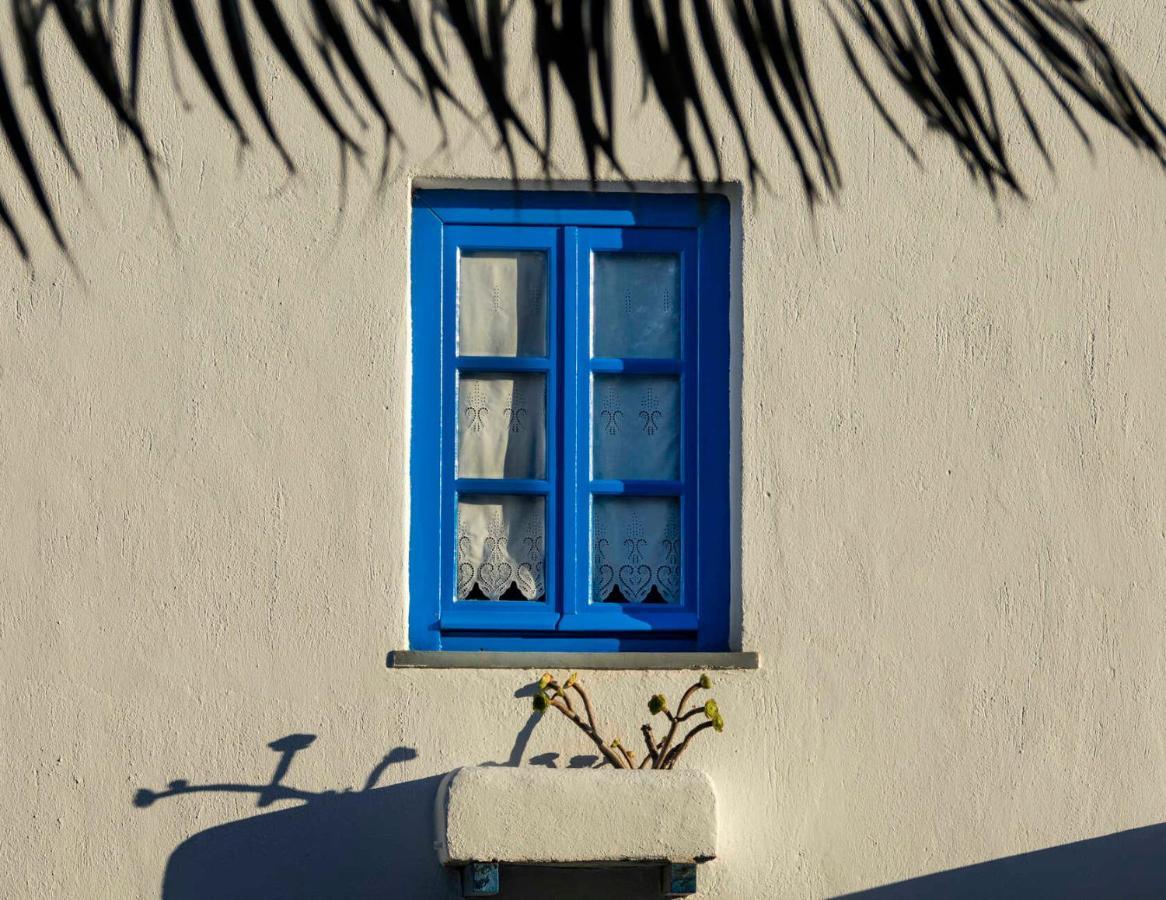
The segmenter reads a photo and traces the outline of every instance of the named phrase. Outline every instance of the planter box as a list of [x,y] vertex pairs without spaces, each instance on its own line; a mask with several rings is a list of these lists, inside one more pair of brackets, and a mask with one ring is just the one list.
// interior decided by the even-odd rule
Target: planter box
[[[473,879],[488,880],[490,870],[497,877],[496,864],[613,866],[657,864],[666,866],[665,880],[694,871],[693,864],[715,858],[717,846],[717,817],[715,791],[708,776],[697,770],[650,771],[644,770],[471,767],[454,771],[443,780],[437,792],[437,847],[442,864],[467,867]],[[492,894],[487,887],[477,894],[467,889],[468,896]]]

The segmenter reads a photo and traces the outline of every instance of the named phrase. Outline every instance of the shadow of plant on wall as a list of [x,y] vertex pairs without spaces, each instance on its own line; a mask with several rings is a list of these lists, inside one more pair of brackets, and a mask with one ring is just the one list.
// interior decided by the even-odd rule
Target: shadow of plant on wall
[[[416,749],[400,746],[392,749],[373,766],[360,789],[311,791],[286,783],[296,756],[314,745],[315,734],[290,734],[266,745],[278,755],[271,775],[266,781],[194,783],[186,779],[173,780],[163,789],[140,788],[132,797],[133,806],[144,810],[163,800],[201,793],[253,795],[260,809],[283,801],[300,804],[208,828],[183,841],[168,858],[161,890],[162,900],[250,900],[279,897],[283,900],[317,900],[321,898],[460,898],[457,871],[441,868],[434,850],[435,822],[434,802],[442,774],[378,787],[389,767],[417,759]],[[601,896],[610,900],[630,900],[657,895],[658,872],[638,869],[596,870],[515,867],[505,870],[506,897],[572,900]],[[521,765],[537,716],[518,734],[509,761],[493,765]],[[555,767],[558,753],[530,756],[528,764]],[[588,767],[598,760],[593,755],[570,758],[569,767]]]
[[[183,778],[169,782],[166,790],[154,791],[148,788],[140,788],[133,797],[133,805],[139,808],[147,808],[158,800],[189,793],[221,792],[234,793],[256,793],[258,807],[265,807],[281,800],[297,800],[306,802],[354,792],[349,787],[341,791],[306,791],[286,786],[283,782],[297,753],[308,748],[315,741],[316,735],[295,733],[271,742],[266,746],[280,754],[275,769],[268,784],[220,783],[192,784]],[[391,750],[373,767],[360,792],[372,791],[390,764],[413,760],[418,753],[412,748],[400,746]]]
[[282,801],[299,802],[298,806],[231,822],[197,833],[176,847],[167,862],[161,893],[163,900],[248,897],[315,898],[329,896],[360,897],[391,897],[396,886],[415,886],[419,897],[446,893],[450,876],[438,864],[432,849],[434,828],[433,800],[440,775],[378,787],[388,767],[418,758],[416,749],[400,746],[392,749],[374,765],[360,788],[314,791],[297,788],[285,783],[296,756],[315,742],[314,734],[290,734],[266,745],[278,754],[272,775],[265,783],[223,782],[193,783],[185,779],[172,780],[163,791],[141,787],[133,796],[133,805],[143,810],[162,800],[197,793],[251,794],[260,809]]
[[[657,739],[650,724],[640,726],[647,753],[638,763],[633,749],[624,745],[618,737],[609,742],[601,735],[590,695],[578,680],[578,673],[573,673],[560,684],[551,673],[545,673],[536,684],[532,704],[535,713],[539,715],[552,707],[578,727],[599,750],[605,762],[618,769],[672,769],[697,734],[711,728],[720,733],[724,727],[724,719],[714,698],[688,709],[688,703],[698,691],[711,689],[712,681],[706,673],[685,690],[674,713],[670,710],[666,696],[661,693],[653,695],[646,706],[653,716],[663,715],[669,725],[663,738]],[[582,715],[575,709],[570,696],[572,689],[582,702]],[[688,732],[681,737],[682,725],[695,717],[704,717],[688,727]]]

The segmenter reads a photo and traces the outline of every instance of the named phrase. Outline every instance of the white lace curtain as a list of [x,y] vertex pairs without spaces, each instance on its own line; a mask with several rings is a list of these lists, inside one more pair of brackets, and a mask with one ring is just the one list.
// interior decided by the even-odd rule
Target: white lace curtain
[[465,356],[544,356],[546,352],[547,276],[546,255],[541,252],[476,252],[462,254],[459,267],[458,353]]
[[[597,602],[680,602],[680,501],[673,497],[596,497],[592,505],[591,557],[592,599]],[[546,478],[546,376],[537,374],[465,374],[458,382],[458,476],[474,478]],[[534,600],[545,596],[545,500],[540,496],[464,495],[458,502],[457,596],[461,599]],[[599,479],[678,479],[681,429],[679,380],[674,376],[596,375],[592,391],[592,473]],[[459,271],[459,353],[463,355],[544,356],[547,314],[546,259],[540,252],[464,254]],[[594,311],[597,355],[672,358],[679,352],[679,265],[671,255],[624,254],[596,256]]]
[[545,551],[544,544],[545,500],[539,496],[501,495],[474,495],[460,498],[458,505],[458,547],[457,598],[535,600],[541,599],[545,592]]
[[546,471],[545,378],[542,374],[508,374],[470,375],[458,379],[458,477],[543,479]]
[[677,603],[680,599],[681,577],[681,556],[678,499],[670,497],[597,497],[593,499],[592,552],[592,601],[597,602],[648,602]]
[[[592,504],[591,559],[592,602],[679,602],[681,585],[679,500],[671,497],[594,497]],[[594,477],[619,480],[641,479],[678,480],[681,425],[679,380],[673,376],[595,376],[592,393],[592,460]],[[593,352],[599,356],[655,358],[676,358],[680,350],[679,260],[675,254],[597,254],[592,260],[593,292]]]
[[674,480],[679,478],[680,403],[679,380],[674,376],[643,376],[601,375],[593,379],[592,440],[593,471],[596,478],[622,480],[637,479]]
[[[547,266],[544,252],[490,252],[463,253],[459,264],[458,307],[458,353],[464,356],[546,356]],[[458,477],[539,479],[546,477],[546,382],[543,374],[478,374],[461,376],[458,383]],[[461,599],[536,600],[545,595],[545,500],[539,496],[475,495],[458,498],[457,596]]]

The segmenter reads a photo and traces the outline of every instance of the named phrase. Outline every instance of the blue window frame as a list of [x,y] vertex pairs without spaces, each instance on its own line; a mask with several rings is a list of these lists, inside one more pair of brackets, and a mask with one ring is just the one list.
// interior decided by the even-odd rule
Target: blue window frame
[[412,247],[412,430],[410,456],[410,645],[415,649],[476,650],[726,650],[728,643],[730,578],[729,517],[729,224],[727,200],[719,196],[500,191],[421,190],[414,193]]

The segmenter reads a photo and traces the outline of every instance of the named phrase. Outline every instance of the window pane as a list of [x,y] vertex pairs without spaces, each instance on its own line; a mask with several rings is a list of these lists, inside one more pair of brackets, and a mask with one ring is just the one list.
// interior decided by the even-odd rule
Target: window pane
[[653,479],[674,480],[679,478],[680,417],[679,380],[676,376],[642,376],[596,375],[593,382],[593,477],[599,479]]
[[592,602],[610,602],[679,603],[681,599],[680,504],[676,497],[597,497],[592,501]]
[[503,495],[462,495],[458,502],[457,598],[487,600],[542,600],[545,594],[545,499],[539,496]]
[[462,477],[485,478],[544,478],[546,466],[546,400],[545,375],[537,374],[510,374],[462,375],[458,380],[458,475]]
[[545,252],[515,251],[464,252],[459,259],[458,307],[458,354],[465,356],[546,356],[547,306],[547,261]]
[[677,254],[619,253],[595,253],[593,261],[593,355],[597,357],[620,357],[677,358],[680,354],[679,302],[680,296],[680,260]]

